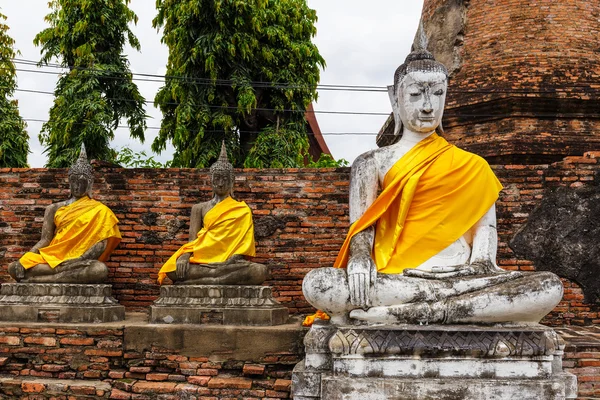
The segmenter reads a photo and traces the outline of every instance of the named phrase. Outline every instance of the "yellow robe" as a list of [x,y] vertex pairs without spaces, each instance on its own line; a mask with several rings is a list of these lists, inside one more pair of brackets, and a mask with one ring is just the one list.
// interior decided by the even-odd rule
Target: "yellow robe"
[[64,261],[81,257],[86,251],[99,242],[107,239],[107,245],[105,250],[98,260],[105,262],[122,239],[117,225],[118,220],[112,211],[102,203],[85,196],[72,203],[57,210],[54,217],[55,229],[55,235],[50,244],[46,247],[39,249],[39,254],[28,252],[19,260],[26,270],[40,264],[47,264],[54,268]]
[[397,162],[385,176],[382,191],[376,200],[351,227],[334,265],[339,268],[345,268],[348,260],[350,239],[356,234],[376,223],[375,236],[372,257],[380,273],[397,274],[408,268],[415,268],[443,250],[462,236],[490,209],[497,199],[502,186],[485,160],[477,155],[461,150],[435,133],[419,143]]
[[204,264],[223,262],[235,255],[255,256],[254,229],[251,210],[244,202],[240,202],[228,197],[209,210],[204,217],[202,229],[198,233],[195,240],[184,245],[175,253],[170,258],[161,268],[158,275],[158,282],[162,283],[168,272],[176,271],[176,261],[183,253],[193,253],[189,263]]
[[[375,201],[351,227],[334,264],[335,268],[345,268],[348,261],[350,240],[355,235],[376,223],[372,257],[379,272],[386,274],[400,274],[405,269],[417,267],[459,239],[490,209],[497,199],[502,186],[485,160],[478,156],[455,147],[435,133],[419,143],[402,157],[388,172],[384,178],[383,189]],[[319,310],[315,315],[307,316],[302,325],[311,326],[315,318],[328,319],[327,314]]]

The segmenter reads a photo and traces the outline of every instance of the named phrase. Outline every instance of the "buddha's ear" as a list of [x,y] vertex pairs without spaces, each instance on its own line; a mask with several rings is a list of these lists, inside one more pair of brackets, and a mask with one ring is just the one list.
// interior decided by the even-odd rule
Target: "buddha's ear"
[[402,122],[400,117],[400,113],[398,101],[394,84],[387,87],[390,100],[392,106],[394,119],[395,123],[394,132],[394,138],[397,138],[400,134],[402,129]]

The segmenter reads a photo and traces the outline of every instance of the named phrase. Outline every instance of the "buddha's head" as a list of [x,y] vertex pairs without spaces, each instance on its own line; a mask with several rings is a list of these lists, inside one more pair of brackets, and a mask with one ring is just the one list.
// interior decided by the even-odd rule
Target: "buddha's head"
[[436,61],[433,55],[427,49],[427,41],[421,24],[415,45],[415,49],[409,54],[404,63],[394,73],[394,85],[388,88],[394,114],[396,128],[394,134],[397,138],[401,134],[403,127],[417,133],[427,134],[437,130],[441,132],[441,124],[447,91],[448,73],[444,65]]
[[233,165],[229,162],[224,141],[223,141],[220,155],[218,159],[210,168],[212,188],[215,195],[221,196],[225,196],[233,194],[233,189],[235,178]]
[[93,169],[88,160],[84,144],[82,144],[79,156],[78,158],[71,167],[68,172],[71,196],[76,198],[80,198],[86,195],[90,197],[94,178],[93,177]]

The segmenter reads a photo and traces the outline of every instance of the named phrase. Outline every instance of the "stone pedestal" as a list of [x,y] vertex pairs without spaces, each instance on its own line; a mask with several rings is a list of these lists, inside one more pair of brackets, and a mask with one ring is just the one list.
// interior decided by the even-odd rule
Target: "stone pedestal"
[[334,400],[371,399],[419,400],[432,399],[504,400],[511,399],[519,400],[534,399],[557,400],[577,397],[576,376],[562,371],[563,340],[552,330],[540,325],[529,327],[424,326],[374,327],[334,327],[324,324],[313,326],[305,338],[306,358],[294,368],[292,391],[295,400],[320,399]]
[[271,288],[264,286],[193,285],[173,285],[160,287],[160,296],[150,308],[150,323],[218,324],[231,325],[271,326],[285,324],[288,319],[288,309],[273,299]]
[[43,322],[88,323],[100,323],[122,321],[125,316],[125,310],[112,295],[112,286],[105,284],[76,284],[4,283],[0,289],[0,321]]

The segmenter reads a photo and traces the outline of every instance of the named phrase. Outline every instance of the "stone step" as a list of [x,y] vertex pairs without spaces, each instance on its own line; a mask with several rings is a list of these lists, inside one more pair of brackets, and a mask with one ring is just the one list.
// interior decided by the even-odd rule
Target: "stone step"
[[48,398],[63,397],[67,396],[70,399],[108,399],[111,394],[111,384],[97,380],[72,380],[23,377],[0,376],[0,398],[10,398],[29,399]]

